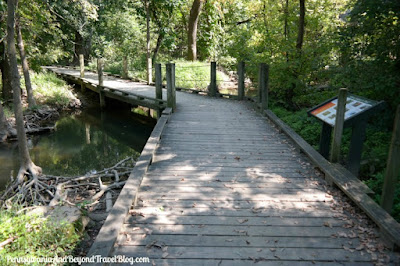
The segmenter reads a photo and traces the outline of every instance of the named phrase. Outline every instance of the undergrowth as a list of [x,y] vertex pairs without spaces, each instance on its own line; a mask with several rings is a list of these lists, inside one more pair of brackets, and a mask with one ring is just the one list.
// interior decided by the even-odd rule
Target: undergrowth
[[[57,224],[39,215],[26,215],[23,211],[19,213],[20,207],[15,207],[11,209],[0,209],[0,243],[8,239],[13,239],[10,243],[4,246],[0,251],[0,265],[17,265],[11,261],[17,258],[46,258],[62,257],[71,255],[80,238],[79,234],[72,224]],[[43,265],[43,263],[31,263],[28,265]]]

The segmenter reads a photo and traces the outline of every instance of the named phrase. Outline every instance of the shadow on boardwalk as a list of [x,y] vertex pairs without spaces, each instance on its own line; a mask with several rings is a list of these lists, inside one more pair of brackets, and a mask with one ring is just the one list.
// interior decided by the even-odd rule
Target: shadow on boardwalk
[[374,225],[362,214],[336,189],[328,188],[319,174],[305,157],[293,148],[287,139],[248,106],[242,103],[178,93],[178,110],[171,118],[164,132],[151,166],[141,185],[137,206],[130,211],[121,230],[112,255],[125,255],[131,257],[149,257],[155,265],[247,265],[251,264],[308,265],[337,264],[362,265],[388,262],[390,253],[384,250],[383,244],[376,235]]

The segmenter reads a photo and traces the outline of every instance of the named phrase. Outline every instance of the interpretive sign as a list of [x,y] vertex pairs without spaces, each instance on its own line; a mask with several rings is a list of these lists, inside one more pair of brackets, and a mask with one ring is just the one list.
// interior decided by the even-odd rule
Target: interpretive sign
[[[353,95],[349,95],[346,102],[345,121],[350,119],[367,110],[371,108],[377,104],[377,102],[366,99]],[[337,96],[333,99],[329,100],[329,101],[310,110],[309,113],[314,116],[326,123],[334,127],[336,118],[337,100]]]
[[[368,118],[374,113],[376,113],[379,109],[383,107],[383,102],[374,101],[350,94],[347,95],[346,102],[346,107],[344,117],[344,126],[347,127],[352,126],[352,134],[350,144],[347,167],[353,174],[357,176],[359,171],[362,149],[365,133]],[[317,118],[323,122],[320,138],[319,152],[326,158],[328,158],[330,149],[332,130],[335,126],[337,110],[338,97],[334,97],[314,107],[308,111],[308,114]]]

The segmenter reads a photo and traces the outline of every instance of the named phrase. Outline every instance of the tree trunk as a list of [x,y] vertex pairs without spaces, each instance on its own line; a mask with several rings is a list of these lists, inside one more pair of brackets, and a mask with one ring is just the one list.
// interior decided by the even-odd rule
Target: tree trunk
[[2,75],[2,97],[4,101],[6,101],[12,99],[12,89],[10,79],[10,68],[8,58],[6,51],[6,46],[4,40],[0,45],[0,54],[1,58],[0,59],[0,68]]
[[304,34],[305,22],[305,0],[299,0],[300,6],[300,12],[298,29],[298,33],[296,47],[300,53],[303,45]]
[[[284,9],[284,31],[285,41],[287,41],[289,36],[288,25],[288,16],[289,12],[288,8],[289,4],[289,0],[286,0],[286,1]],[[286,51],[286,62],[289,62],[289,53],[290,52]]]
[[32,161],[30,157],[28,148],[27,143],[26,134],[24,124],[21,100],[20,77],[18,71],[15,43],[15,33],[14,29],[15,23],[15,11],[17,3],[17,0],[7,0],[7,9],[8,13],[7,22],[7,52],[9,59],[10,67],[11,85],[13,90],[13,94],[14,110],[16,122],[18,143],[20,162],[21,166],[17,178],[18,182],[23,182],[24,176],[28,170],[32,175],[36,175],[41,173],[41,168],[35,165]]
[[192,6],[189,17],[188,28],[188,52],[187,59],[191,61],[195,61],[197,58],[197,29],[199,16],[201,12],[201,9],[203,2],[202,0],[194,0]]
[[152,81],[152,63],[151,59],[150,40],[150,5],[149,0],[144,0],[144,4],[146,12],[146,36],[147,34],[146,43],[146,62],[147,80],[147,84],[150,84]]
[[75,33],[74,48],[73,65],[79,65],[79,55],[82,54],[84,55],[85,62],[88,62],[90,53],[91,43],[91,38],[85,39],[77,30]]
[[6,140],[8,136],[8,132],[7,123],[3,109],[2,103],[0,101],[0,143]]
[[21,60],[23,71],[25,83],[25,85],[27,92],[28,102],[28,106],[31,108],[36,105],[35,99],[34,98],[33,93],[30,76],[29,69],[28,60],[27,62],[24,46],[19,19],[16,23],[16,28],[18,44],[19,52]]
[[156,61],[157,56],[159,51],[164,37],[164,34],[161,28],[159,31],[159,34],[157,40],[156,46],[153,52],[152,62],[155,63]]

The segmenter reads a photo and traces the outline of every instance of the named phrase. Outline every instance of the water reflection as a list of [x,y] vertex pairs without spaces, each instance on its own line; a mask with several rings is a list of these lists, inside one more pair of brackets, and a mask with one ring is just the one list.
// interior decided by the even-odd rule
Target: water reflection
[[[102,112],[97,108],[92,108],[84,111],[79,114],[69,115],[58,120],[56,130],[48,134],[32,137],[29,141],[30,153],[33,161],[38,165],[42,167],[45,174],[60,175],[74,175],[83,174],[94,169],[101,169],[109,166],[129,156],[138,157],[144,146],[156,121],[142,120],[127,110],[126,112],[119,110],[109,110]],[[18,158],[18,149],[16,143],[7,143],[5,144],[0,144],[0,189],[3,189],[5,185],[10,179],[10,172],[14,169],[14,176],[19,167]]]

